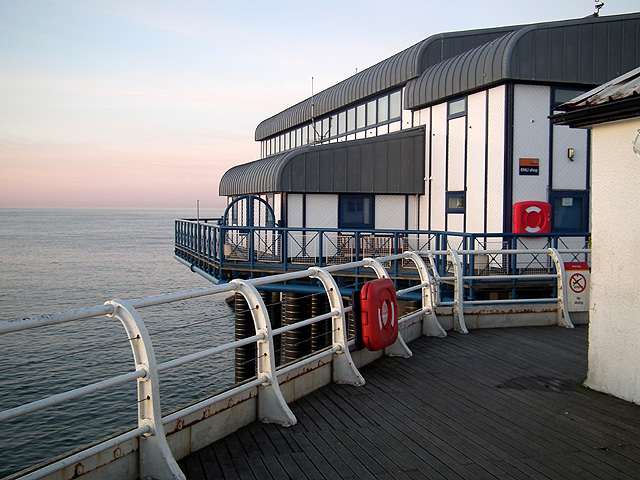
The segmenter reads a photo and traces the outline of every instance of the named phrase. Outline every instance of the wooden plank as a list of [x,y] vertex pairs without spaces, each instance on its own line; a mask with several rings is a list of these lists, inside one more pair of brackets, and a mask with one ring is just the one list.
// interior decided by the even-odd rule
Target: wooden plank
[[444,480],[466,478],[488,479],[519,478],[581,479],[610,478],[616,480],[637,478],[640,470],[640,407],[578,386],[586,374],[587,328],[532,327],[472,331],[468,336],[452,332],[445,338],[419,338],[410,344],[414,356],[408,359],[385,357],[360,370],[368,382],[362,387],[332,384],[290,405],[300,424],[289,428],[255,423],[181,461],[180,465],[190,480],[209,478],[417,478]]

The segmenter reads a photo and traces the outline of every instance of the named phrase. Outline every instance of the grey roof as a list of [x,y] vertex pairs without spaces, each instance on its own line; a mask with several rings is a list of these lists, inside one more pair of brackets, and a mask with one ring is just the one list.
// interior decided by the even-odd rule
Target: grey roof
[[260,123],[255,132],[255,140],[259,141],[278,133],[311,121],[311,104],[314,103],[314,116],[317,117],[384,91],[403,86],[409,80],[417,77],[430,66],[499,37],[519,27],[502,27],[497,28],[445,33],[432,36],[365,70],[307,99]]
[[640,117],[640,67],[636,68],[557,107],[556,110],[566,112],[554,114],[550,118],[554,124],[567,125],[574,127],[584,127],[606,122],[630,118]]
[[430,67],[419,78],[408,82],[405,94],[405,108],[414,109],[440,102],[445,99],[509,80],[517,80],[529,82],[595,85],[605,82],[640,64],[640,13],[603,17],[591,17],[575,20],[529,25],[457,56]]
[[[313,99],[315,117],[319,117],[385,91],[406,86],[405,109],[417,108],[477,89],[508,80],[554,83],[582,84],[591,86],[603,83],[640,64],[640,13],[625,15],[594,17],[556,22],[446,33],[434,35],[365,70],[315,95]],[[279,133],[311,121],[311,98],[309,98],[260,123],[255,130],[255,140],[259,141]]]
[[229,196],[275,192],[399,194],[424,194],[425,148],[424,129],[422,127],[366,139],[315,146],[304,147],[234,167],[227,171],[220,181],[219,192],[220,196]]

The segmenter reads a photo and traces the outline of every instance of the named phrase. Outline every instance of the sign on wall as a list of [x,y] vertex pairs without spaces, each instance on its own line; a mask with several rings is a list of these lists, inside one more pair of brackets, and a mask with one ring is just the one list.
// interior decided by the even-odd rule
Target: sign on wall
[[524,175],[539,176],[539,158],[519,158],[519,174]]

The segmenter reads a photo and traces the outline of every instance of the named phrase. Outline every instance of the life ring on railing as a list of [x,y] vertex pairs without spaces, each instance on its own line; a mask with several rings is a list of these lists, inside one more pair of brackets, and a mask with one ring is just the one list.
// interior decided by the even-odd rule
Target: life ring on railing
[[514,203],[513,227],[513,233],[549,233],[551,230],[551,205],[545,202],[531,201]]
[[396,293],[394,283],[388,279],[379,279],[365,283],[360,294],[360,305],[361,313],[360,318],[363,343],[368,350],[375,351],[380,350],[394,343],[398,335],[398,326]]

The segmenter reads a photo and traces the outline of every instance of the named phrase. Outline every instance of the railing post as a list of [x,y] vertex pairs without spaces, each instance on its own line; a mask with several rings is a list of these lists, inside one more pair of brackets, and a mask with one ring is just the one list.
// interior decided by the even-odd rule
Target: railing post
[[463,295],[464,285],[463,270],[458,252],[452,249],[449,249],[449,255],[451,258],[454,265],[455,277],[454,290],[453,325],[453,329],[461,333],[468,333],[465,323],[464,316],[464,300]]
[[318,267],[311,267],[309,270],[313,272],[310,278],[316,278],[320,280],[328,296],[331,311],[335,313],[332,318],[332,335],[333,347],[339,348],[334,357],[332,364],[332,369],[333,381],[340,384],[348,384],[356,386],[361,386],[365,384],[365,380],[358,371],[351,357],[347,343],[347,324],[342,299],[339,288],[334,279],[326,270]]
[[421,280],[421,284],[425,285],[422,289],[422,307],[426,312],[423,317],[422,328],[422,334],[426,336],[446,337],[447,333],[438,321],[435,312],[434,291],[434,282],[422,257],[414,252],[408,252],[408,258],[412,260],[416,266]]
[[564,263],[558,251],[554,248],[549,248],[549,254],[555,263],[556,267],[556,272],[558,276],[557,283],[557,325],[569,328],[575,328],[570,318],[567,308],[567,293],[564,287],[565,272]]
[[140,438],[139,445],[139,478],[152,478],[161,480],[186,479],[177,464],[166,440],[161,415],[157,367],[155,355],[149,334],[143,321],[139,314],[130,303],[122,300],[113,300],[105,303],[115,307],[114,313],[107,315],[119,319],[125,328],[131,345],[135,362],[136,370],[144,370],[147,374],[137,380],[138,394],[138,427],[149,426],[151,431]]
[[255,286],[242,280],[237,279],[229,282],[236,285],[235,291],[241,293],[245,298],[250,309],[255,324],[256,334],[263,334],[265,338],[257,342],[257,375],[264,378],[264,382],[258,387],[258,418],[264,423],[275,423],[285,426],[296,425],[297,419],[288,406],[282,395],[277,378],[272,330],[266,306],[261,296]]

